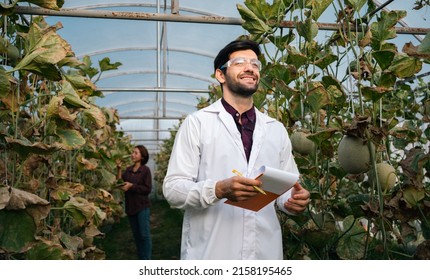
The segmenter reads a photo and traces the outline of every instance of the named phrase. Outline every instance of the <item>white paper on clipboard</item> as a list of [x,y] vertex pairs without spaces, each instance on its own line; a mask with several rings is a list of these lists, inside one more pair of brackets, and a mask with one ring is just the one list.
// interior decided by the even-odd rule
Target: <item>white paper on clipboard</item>
[[258,176],[254,177],[262,182],[262,189],[279,195],[289,190],[299,179],[299,175],[293,173],[278,169],[262,165],[256,173]]

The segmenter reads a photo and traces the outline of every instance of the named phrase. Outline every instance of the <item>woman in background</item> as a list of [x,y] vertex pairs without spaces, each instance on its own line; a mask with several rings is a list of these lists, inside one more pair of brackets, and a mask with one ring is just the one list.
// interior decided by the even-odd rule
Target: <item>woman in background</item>
[[[146,163],[148,162],[149,156],[147,149],[142,145],[135,146],[131,155],[132,165],[126,168],[121,177],[125,183],[120,188],[125,191],[125,211],[128,216],[136,246],[139,259],[146,260],[151,259],[152,243],[150,232],[150,201],[149,197],[152,187],[152,179],[151,172]],[[120,165],[118,171],[119,176],[121,173]]]

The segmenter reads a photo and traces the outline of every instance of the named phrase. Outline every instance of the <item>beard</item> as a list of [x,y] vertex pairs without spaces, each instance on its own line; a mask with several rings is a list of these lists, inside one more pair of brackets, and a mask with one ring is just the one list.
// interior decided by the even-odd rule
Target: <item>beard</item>
[[238,96],[245,97],[249,97],[251,96],[257,91],[258,87],[258,82],[253,85],[249,85],[240,83],[240,81],[232,79],[229,75],[226,75],[226,84],[228,84],[228,87],[232,93]]

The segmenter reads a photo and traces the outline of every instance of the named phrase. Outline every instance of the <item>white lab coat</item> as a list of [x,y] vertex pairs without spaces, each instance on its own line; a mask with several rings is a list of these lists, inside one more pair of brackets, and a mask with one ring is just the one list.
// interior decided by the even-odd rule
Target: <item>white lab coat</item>
[[[232,117],[224,108],[220,100],[190,115],[185,119],[176,135],[175,142],[163,186],[163,194],[172,207],[185,210],[182,233],[181,250],[181,259],[283,259],[281,230],[273,202],[257,212],[229,205],[224,203],[225,199],[218,199],[215,194],[215,181],[234,176],[231,170],[236,169],[245,174],[249,174],[260,166],[265,165],[299,174],[291,150],[291,144],[285,127],[279,122],[256,110],[256,124],[253,136],[253,144],[249,162],[247,162],[240,134]],[[290,196],[290,191],[277,199],[278,206],[283,208],[283,204]]]

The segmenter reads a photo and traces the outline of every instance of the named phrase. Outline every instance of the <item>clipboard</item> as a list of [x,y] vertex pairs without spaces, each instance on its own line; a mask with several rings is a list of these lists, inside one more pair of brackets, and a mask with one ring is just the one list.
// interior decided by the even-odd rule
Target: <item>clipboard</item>
[[261,166],[256,173],[258,174],[253,178],[260,180],[262,183],[262,188],[267,194],[263,194],[259,193],[255,196],[247,200],[243,201],[235,201],[227,200],[223,203],[257,212],[275,200],[280,196],[292,188],[299,178],[299,174],[296,174],[282,170],[266,166]]

